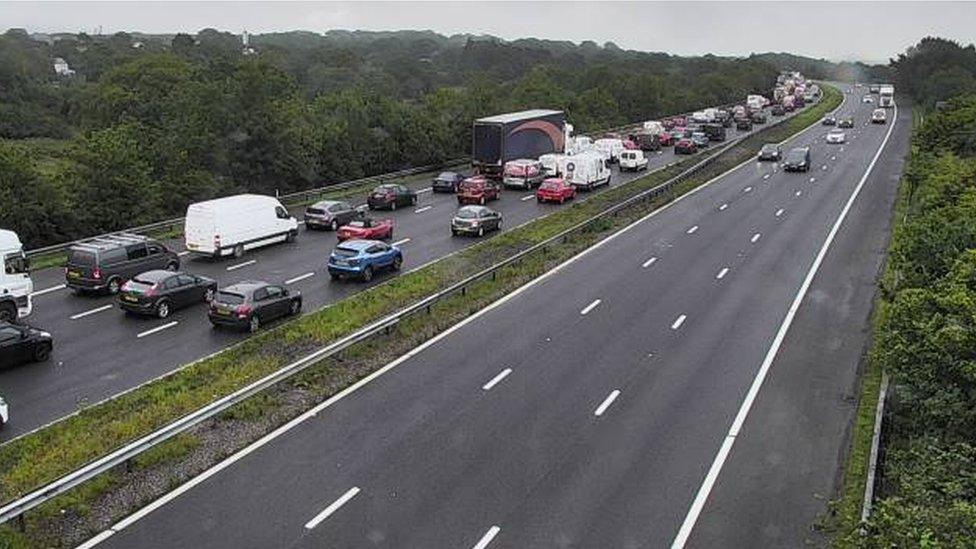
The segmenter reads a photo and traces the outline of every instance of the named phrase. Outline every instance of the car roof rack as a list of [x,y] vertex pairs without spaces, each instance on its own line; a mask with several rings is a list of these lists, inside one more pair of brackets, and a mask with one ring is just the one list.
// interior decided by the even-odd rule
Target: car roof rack
[[152,238],[142,235],[131,233],[118,233],[108,235],[100,236],[74,244],[72,247],[99,250],[105,250],[134,244],[145,243],[153,240]]

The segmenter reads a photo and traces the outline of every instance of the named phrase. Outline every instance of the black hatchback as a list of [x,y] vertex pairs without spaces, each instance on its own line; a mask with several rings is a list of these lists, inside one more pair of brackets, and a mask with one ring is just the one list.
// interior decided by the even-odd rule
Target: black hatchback
[[443,192],[456,193],[460,184],[465,178],[465,176],[459,173],[453,172],[442,172],[432,180],[431,187],[433,192]]
[[226,326],[248,330],[252,333],[258,331],[261,325],[281,317],[298,315],[302,306],[302,297],[300,292],[291,292],[283,287],[260,281],[244,281],[219,290],[210,304],[208,315],[210,321],[215,327]]
[[5,322],[0,322],[0,366],[7,367],[33,362],[42,362],[49,359],[53,347],[53,339],[50,333],[27,326],[13,324]]
[[125,312],[167,318],[170,314],[174,310],[198,303],[211,301],[217,289],[217,282],[213,279],[181,272],[174,272],[163,270],[155,270],[142,273],[134,277],[124,284],[119,294],[119,305]]

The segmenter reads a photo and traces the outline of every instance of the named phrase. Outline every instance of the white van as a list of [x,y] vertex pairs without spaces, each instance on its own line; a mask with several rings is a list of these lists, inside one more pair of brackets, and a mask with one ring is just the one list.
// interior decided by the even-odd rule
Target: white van
[[645,156],[643,150],[627,150],[623,152],[622,151],[619,162],[619,168],[621,172],[626,171],[636,171],[643,170],[648,168],[649,161]]
[[33,284],[29,273],[29,263],[25,255],[21,241],[15,232],[7,230],[0,230],[0,278],[0,321],[7,321],[12,322],[19,318],[27,316],[31,313],[32,305]]
[[620,153],[626,150],[621,139],[613,138],[602,138],[604,139],[599,139],[594,142],[594,148],[604,153],[605,159],[612,163],[618,161]]
[[662,123],[658,121],[645,121],[643,124],[643,129],[648,133],[652,135],[659,135],[665,132],[665,129]]
[[568,155],[556,153],[550,153],[548,154],[544,154],[539,157],[539,160],[547,177],[556,177],[561,173],[560,168],[560,162],[563,158],[567,158]]
[[262,195],[243,194],[191,204],[187,209],[184,232],[186,249],[194,253],[218,257],[229,255],[240,257],[247,250],[282,241],[291,241],[297,236],[297,222],[276,198]]
[[580,154],[567,158],[564,167],[563,177],[565,181],[578,188],[589,190],[601,185],[610,185],[611,171],[601,154],[592,152],[585,152]]

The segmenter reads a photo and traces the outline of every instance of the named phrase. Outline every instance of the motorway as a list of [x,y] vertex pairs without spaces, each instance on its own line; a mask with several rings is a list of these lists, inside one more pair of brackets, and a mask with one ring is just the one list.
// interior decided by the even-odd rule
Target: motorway
[[[11,419],[0,434],[0,440],[6,441],[71,413],[163,375],[242,340],[246,334],[211,330],[202,305],[175,312],[165,320],[126,316],[109,296],[77,295],[64,288],[63,269],[48,269],[33,273],[35,288],[35,311],[27,323],[53,333],[56,348],[50,362],[0,371],[0,393],[11,406]],[[313,311],[382,281],[393,275],[377,276],[371,284],[330,282],[324,264],[336,241],[332,232],[303,231],[295,243],[268,247],[249,253],[240,259],[213,260],[183,255],[184,270],[216,279],[222,287],[243,280],[277,281],[303,293],[305,311]],[[374,213],[377,218],[392,217],[395,221],[394,241],[404,249],[404,269],[411,269],[443,257],[477,242],[476,238],[453,238],[448,225],[457,205],[454,195],[421,192],[417,207]],[[503,215],[506,230],[557,210],[558,205],[537,204],[529,191],[506,190],[499,201],[489,204]],[[649,171],[679,160],[668,147],[659,154],[650,153]],[[616,186],[642,176],[644,172],[622,174],[614,168],[611,186]],[[170,242],[171,249],[183,251],[182,242]],[[728,129],[729,138],[741,134],[733,128]]]
[[750,161],[632,225],[387,366],[382,374],[315,408],[97,537],[103,547],[514,547],[796,547],[810,540],[810,527],[835,490],[854,404],[850,402],[878,267],[884,249],[896,181],[907,146],[911,112],[902,107],[896,125],[867,125],[871,107],[849,96],[838,113],[854,113],[858,124],[844,145],[825,145],[823,126],[810,127],[788,143],[812,146],[813,169],[808,173],[783,173],[775,164]]

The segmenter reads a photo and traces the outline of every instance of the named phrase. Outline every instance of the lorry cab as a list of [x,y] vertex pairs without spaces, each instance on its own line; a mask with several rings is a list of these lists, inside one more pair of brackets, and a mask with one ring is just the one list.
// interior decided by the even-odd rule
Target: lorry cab
[[0,273],[0,321],[12,322],[19,318],[27,317],[32,312],[32,302],[33,284],[29,274],[29,262],[24,252],[22,244],[17,234],[8,230],[0,230],[0,259],[4,267]]

